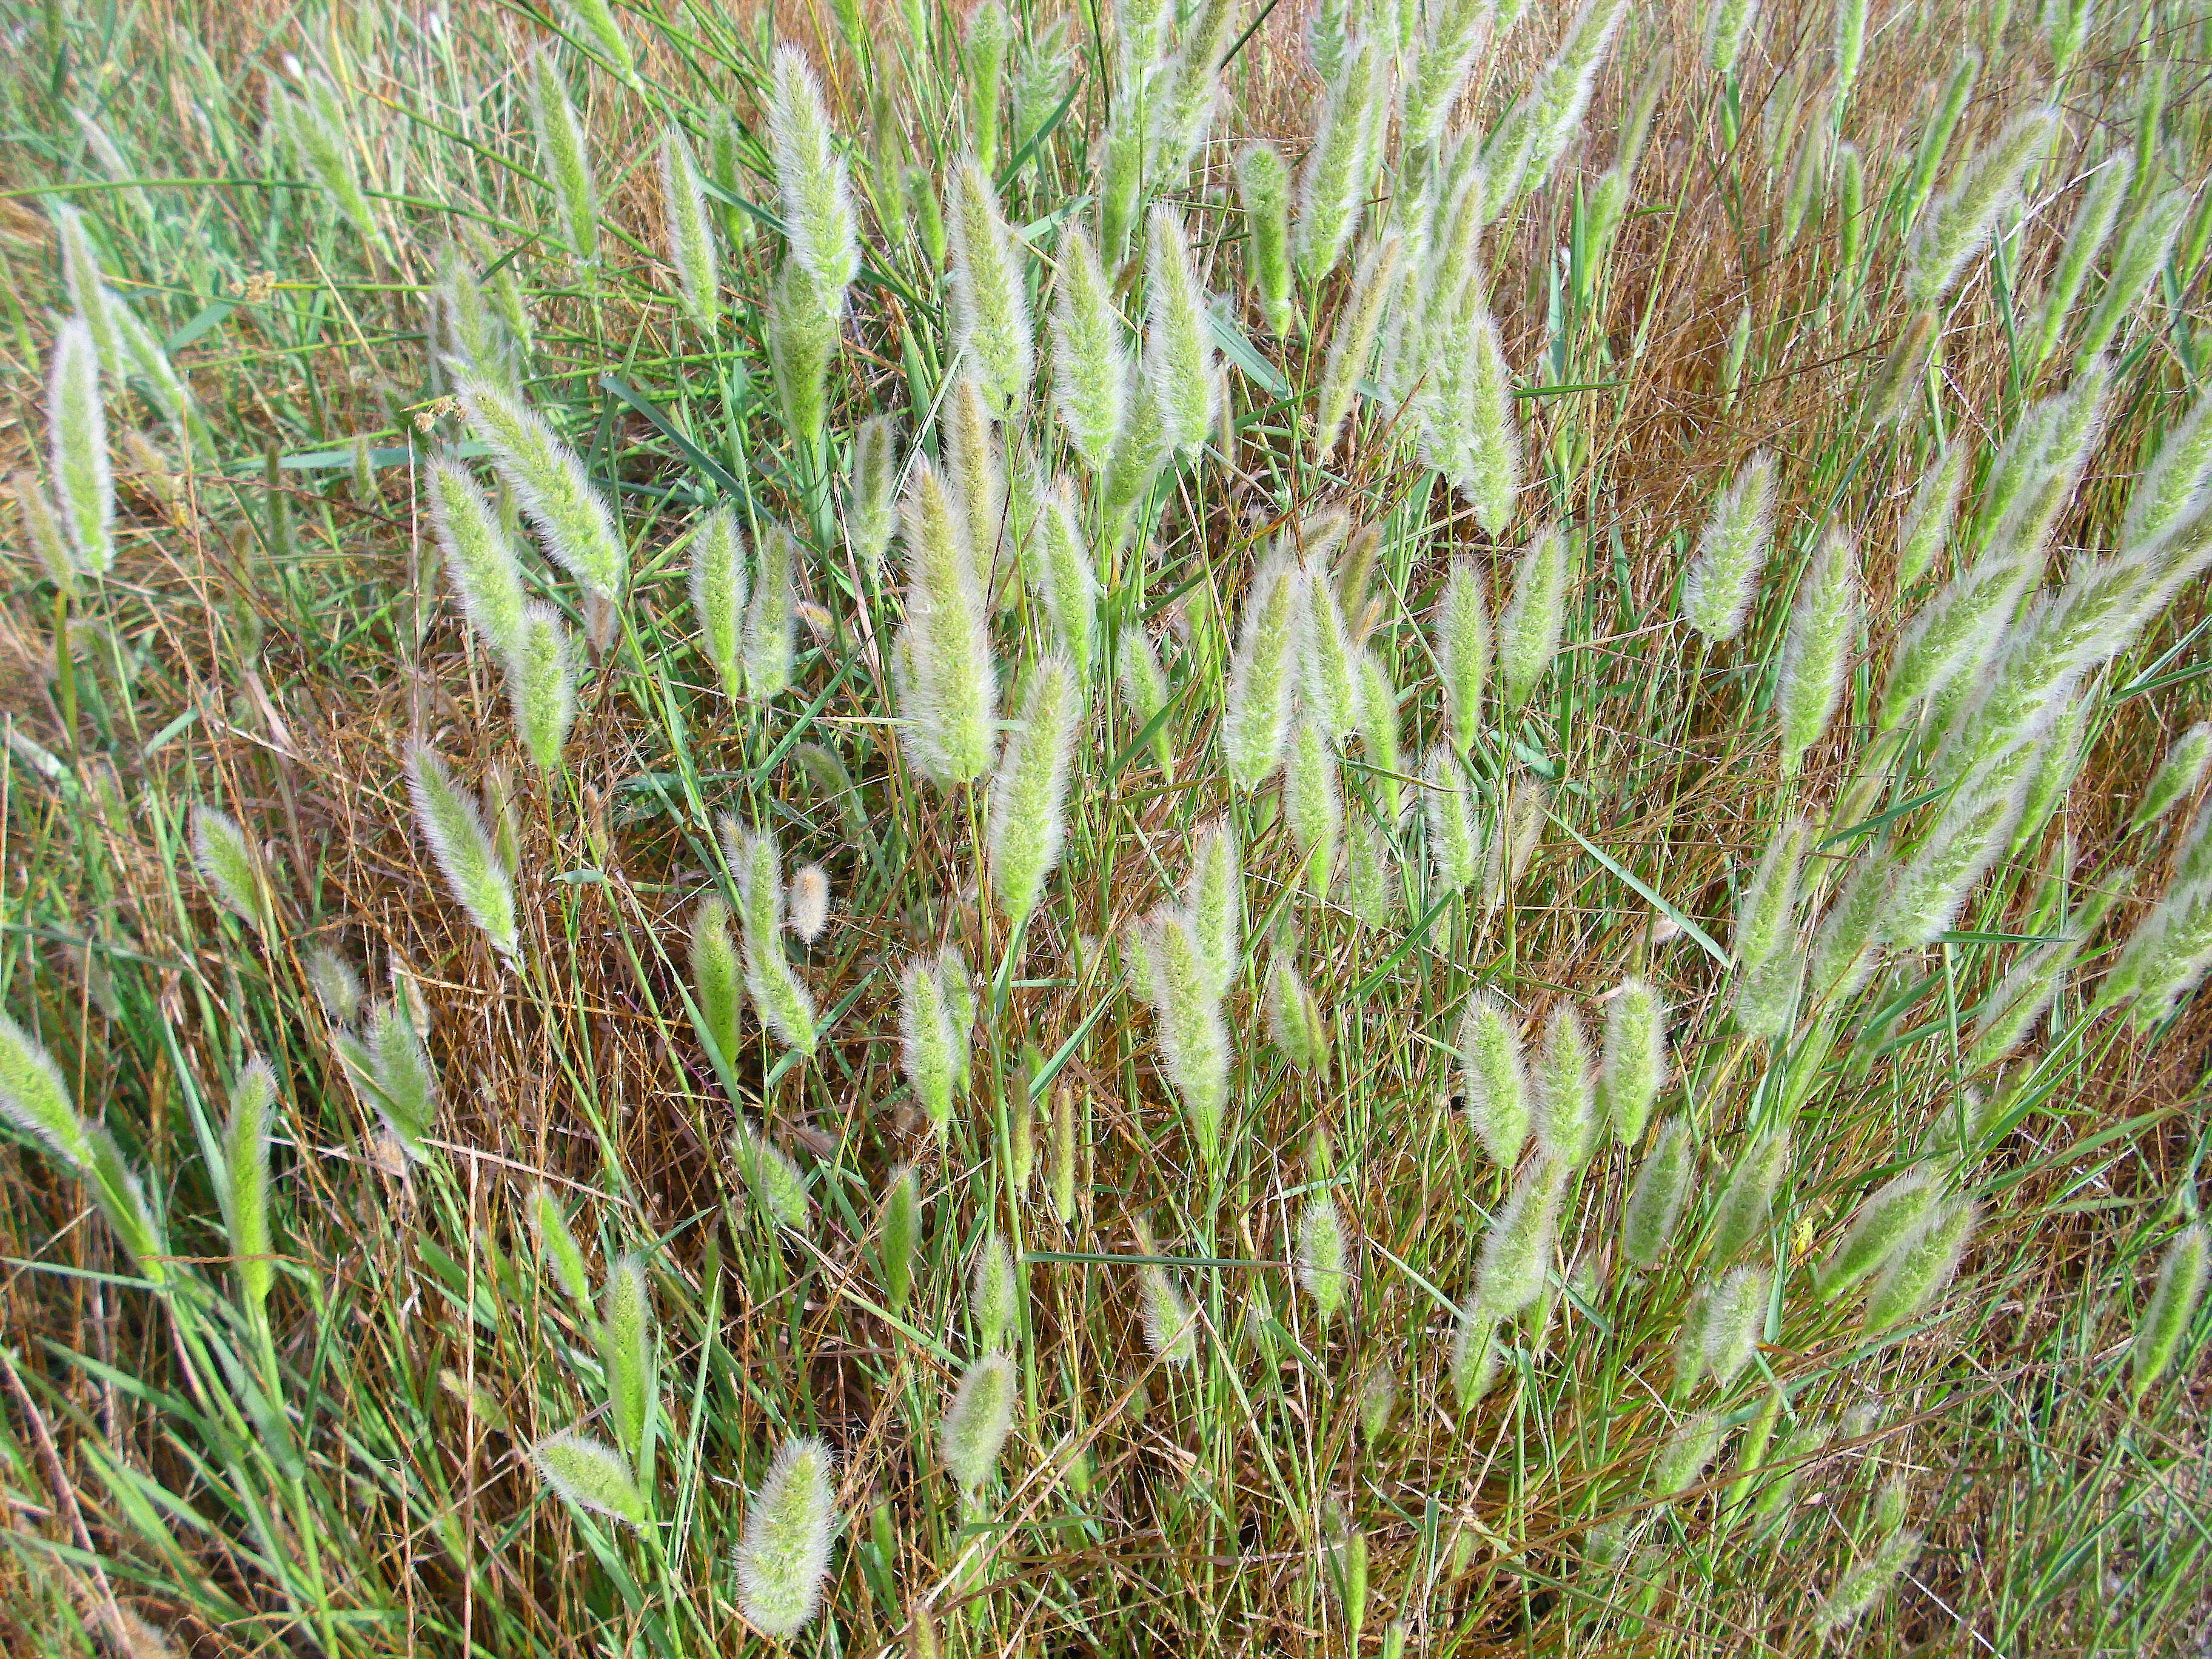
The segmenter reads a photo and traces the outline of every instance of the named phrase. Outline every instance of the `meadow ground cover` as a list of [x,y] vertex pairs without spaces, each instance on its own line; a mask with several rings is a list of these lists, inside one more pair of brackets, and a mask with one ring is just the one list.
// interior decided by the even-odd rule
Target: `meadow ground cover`
[[1713,0],[888,5],[77,6],[9,7],[0,213],[9,570],[0,610],[2,1630],[26,1654],[582,1654],[2197,1652],[2212,1632],[2203,976],[2212,962],[2212,724],[2203,720],[2212,469],[2205,346],[2212,14],[2167,0]]

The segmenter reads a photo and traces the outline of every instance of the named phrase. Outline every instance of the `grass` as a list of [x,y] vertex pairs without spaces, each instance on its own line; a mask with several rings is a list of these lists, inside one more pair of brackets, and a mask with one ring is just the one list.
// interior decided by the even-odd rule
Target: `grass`
[[[16,1650],[685,1655],[775,1646],[731,1555],[781,1446],[819,1436],[835,1455],[836,1541],[820,1609],[789,1644],[801,1651],[2177,1653],[2202,1640],[2211,1598],[2208,1315],[2184,1308],[2165,1374],[2134,1386],[2158,1262],[2197,1215],[2205,1149],[2203,1015],[2130,1003],[2115,965],[2161,894],[2186,885],[2201,781],[2148,823],[2130,821],[2167,744],[2203,713],[2202,585],[2192,576],[2135,624],[2094,631],[2011,726],[1975,701],[2028,665],[2056,595],[2154,556],[2123,532],[2140,478],[2203,394],[2208,23],[2185,7],[1874,3],[1846,76],[1850,15],[1823,3],[1761,8],[1727,73],[1713,69],[1705,13],[1674,0],[1635,7],[1555,163],[1498,205],[1480,242],[1523,463],[1456,493],[1417,439],[1466,349],[1413,361],[1414,297],[1449,287],[1413,217],[1426,163],[1394,141],[1352,173],[1357,225],[1342,258],[1295,284],[1279,339],[1248,265],[1236,152],[1253,135],[1297,163],[1316,132],[1339,11],[1170,15],[1156,53],[1134,12],[1023,7],[1011,20],[1000,99],[988,28],[920,1],[893,9],[10,8],[0,167],[8,423],[19,502],[58,482],[47,459],[47,376],[66,292],[55,219],[64,202],[193,399],[166,420],[156,381],[110,358],[114,562],[104,573],[42,564],[27,531],[10,539],[1,769],[5,1008],[115,1136],[161,1243],[135,1255],[94,1202],[96,1182],[21,1132],[0,1152],[0,1623]],[[1061,855],[1024,919],[1000,903],[988,779],[939,787],[913,738],[928,699],[894,684],[913,562],[857,536],[856,435],[872,416],[938,447],[967,398],[934,201],[980,131],[1036,321],[1035,386],[1018,386],[1003,434],[1071,502],[1099,581],[1097,660],[1072,750]],[[491,483],[448,358],[510,374],[614,508],[629,568],[611,599],[535,541],[520,579],[573,642],[578,708],[554,765],[532,759],[510,714],[506,652],[462,612],[428,512],[429,461],[450,454]],[[1470,1307],[1487,1231],[1515,1188],[1470,1130],[1457,1043],[1478,993],[1523,1017],[1533,1069],[1555,1011],[1577,1009],[1595,1044],[1632,975],[1665,1000],[1668,1079],[1649,1127],[1565,1174],[1529,1309]],[[1253,577],[1279,543],[1315,550],[1401,699],[1394,767],[1370,735],[1320,769],[1231,785],[1228,705]],[[1103,249],[1119,349],[1219,349],[1224,407],[1120,510],[1050,414],[1048,326],[1072,225]],[[1809,824],[1804,896],[1780,917],[1781,961],[1808,955],[1868,848],[1905,871],[1992,787],[2004,821],[1932,937],[1892,944],[1861,987],[1784,1001],[1755,1036],[1737,995],[1754,868],[1778,825]],[[778,41],[795,43],[822,77],[861,240],[817,431],[769,313],[786,223],[765,121]],[[1156,1020],[1139,922],[1182,890],[1202,830],[1229,824],[1241,851],[1244,949],[1227,994],[1217,1158],[1188,1110],[1176,1030],[1200,1028],[1188,982]],[[1900,1175],[1978,1206],[1957,1273],[1870,1329],[1865,1290],[1826,1297],[1821,1268],[1869,1195]],[[730,678],[703,652],[688,572],[717,507],[757,550],[776,526],[797,538],[789,684],[750,654]],[[1437,613],[1463,559],[1487,599],[1501,661],[1533,664],[1516,703],[1493,668],[1462,755],[1430,776],[1468,791],[1479,878],[1441,880],[1424,765],[1454,725],[1440,682]],[[1749,1353],[1726,1376],[1683,1383],[1678,1354],[1731,1265],[1705,1248],[1729,1174],[1759,1136],[1787,1128],[1779,1188],[1736,1264],[1759,1269]],[[1112,125],[1144,67],[1194,38],[1218,43],[1223,94],[1197,164],[1126,181]],[[1771,546],[1739,632],[1707,638],[1683,599],[1711,514],[1756,452],[1774,458]],[[1882,689],[1914,618],[2008,552],[2027,561],[1996,633],[1969,645],[1953,690],[1888,721]],[[973,975],[972,1074],[933,1128],[901,1049],[901,970],[956,945]],[[1931,297],[1913,240],[1954,204],[1974,159],[2024,111],[2059,112],[1995,234]],[[987,529],[1001,723],[1066,624],[1016,511]],[[455,897],[418,823],[410,746],[442,755],[488,827],[473,890],[512,886],[516,946],[503,955]],[[1839,696],[1786,766],[1778,710],[1808,647],[1788,648],[1834,532],[1856,549]],[[1344,428],[1325,456],[1312,431],[1356,270],[1394,229],[1421,256],[1389,302]],[[1508,107],[1575,32],[1534,8],[1474,56],[1452,131],[1513,131]],[[1012,1437],[972,1493],[939,1461],[939,1424],[964,1376],[1002,1345],[1016,1363]],[[827,872],[831,916],[817,939],[757,926],[742,848],[724,820]],[[659,142],[689,134],[720,265],[717,315],[678,283],[663,207]],[[1620,1247],[1623,1212],[1666,1126],[1686,1124],[1694,1190],[1648,1271]],[[2008,971],[2080,935],[2056,1000],[1996,1056],[1977,1052],[1978,1018]],[[528,47],[551,40],[585,134],[588,197],[532,136]],[[1301,846],[1325,774],[1347,833],[1391,849],[1373,915]],[[1216,322],[1177,337],[1141,209],[1165,202],[1186,225]],[[1946,444],[1964,450],[1962,507],[1926,571],[1900,575],[1909,514]],[[2095,168],[2140,164],[2069,302],[2044,310]],[[637,1494],[556,1491],[535,1452],[568,1432],[609,1447]],[[271,1067],[265,1235],[252,1224],[257,1135],[226,1133],[256,1055]],[[2056,442],[2006,441],[2107,375],[2077,475]],[[1554,659],[1541,602],[1510,605],[1526,550],[1565,533]],[[743,989],[785,960],[811,1000],[811,1053]],[[1333,1318],[1315,1292],[1317,1198],[1333,1202],[1350,1276]],[[1310,991],[1323,1053],[1269,1018],[1279,959]],[[1114,688],[1140,629],[1165,666],[1157,714]],[[724,971],[702,971],[691,936],[701,900],[732,903]],[[242,853],[196,861],[195,808],[243,829]],[[2200,478],[2157,559],[2205,544]],[[1019,1289],[1010,1310],[975,1267],[1002,1241]],[[910,1168],[921,1201],[908,1247],[884,1200]]]

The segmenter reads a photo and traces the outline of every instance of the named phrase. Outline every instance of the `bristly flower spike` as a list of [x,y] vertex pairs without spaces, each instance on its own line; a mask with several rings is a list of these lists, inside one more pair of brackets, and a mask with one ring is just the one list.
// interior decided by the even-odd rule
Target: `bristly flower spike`
[[1006,738],[990,788],[988,829],[992,887],[1010,921],[1018,929],[1036,907],[1046,878],[1060,858],[1066,813],[1066,794],[1074,738],[1084,712],[1083,688],[1073,665],[1063,656],[1054,655],[1035,669],[1020,706],[1020,726]]
[[444,760],[423,744],[410,744],[407,755],[411,793],[418,824],[454,896],[500,954],[513,964],[520,950],[512,880],[475,802],[455,782]]
[[1718,643],[1735,637],[1741,630],[1765,559],[1771,534],[1777,469],[1772,453],[1762,449],[1747,460],[1716,504],[1681,589],[1683,617],[1709,641]]
[[838,1527],[830,1448],[818,1437],[800,1437],[787,1439],[779,1449],[748,1510],[743,1540],[732,1552],[732,1565],[738,1581],[739,1606],[747,1621],[776,1641],[788,1640],[816,1615]]
[[1015,409],[1026,398],[1034,370],[1034,344],[1031,322],[1012,235],[1001,210],[997,192],[981,164],[972,155],[957,163],[948,194],[946,216],[951,249],[951,319],[952,348],[982,383],[1000,414]]
[[491,451],[495,466],[535,528],[547,553],[602,600],[618,602],[627,584],[628,553],[612,514],[575,453],[561,441],[544,418],[490,380],[464,374],[456,386],[470,425]]

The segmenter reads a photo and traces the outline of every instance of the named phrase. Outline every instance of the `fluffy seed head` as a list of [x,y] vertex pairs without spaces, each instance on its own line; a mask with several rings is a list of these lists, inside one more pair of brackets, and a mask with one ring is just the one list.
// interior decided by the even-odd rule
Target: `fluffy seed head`
[[671,127],[664,136],[659,157],[663,207],[672,263],[683,308],[696,329],[711,332],[717,324],[719,310],[718,248],[690,143],[679,128]]
[[1212,430],[1218,411],[1219,384],[1205,297],[1192,252],[1190,236],[1178,213],[1164,204],[1153,209],[1149,219],[1146,269],[1148,331],[1143,369],[1168,448],[1186,453],[1199,448]]
[[1334,270],[1356,227],[1371,172],[1370,109],[1378,84],[1388,76],[1379,42],[1364,38],[1352,52],[1341,76],[1328,89],[1318,120],[1316,141],[1300,171],[1297,182],[1297,209],[1293,249],[1297,271],[1309,283],[1318,284]]
[[587,139],[553,48],[543,47],[533,57],[530,92],[530,117],[537,141],[541,167],[553,187],[558,233],[577,267],[588,267],[598,259],[598,195],[590,165]]
[[1228,1090],[1230,1041],[1216,986],[1216,969],[1196,936],[1192,919],[1178,907],[1162,907],[1140,924],[1143,955],[1148,962],[1157,1033],[1166,1072],[1188,1117],[1203,1159],[1210,1169],[1217,1164],[1221,1152],[1220,1124]]
[[1365,375],[1386,311],[1395,293],[1403,247],[1402,239],[1394,231],[1370,241],[1360,256],[1347,305],[1335,320],[1322,376],[1316,415],[1316,450],[1324,461],[1333,453],[1360,380]]
[[1019,1337],[1019,1286],[1013,1259],[1002,1234],[994,1229],[976,1257],[970,1285],[970,1313],[978,1334],[978,1346],[986,1351],[1000,1349]]
[[1352,1275],[1348,1262],[1341,1216],[1333,1199],[1323,1192],[1310,1197],[1301,1214],[1297,1231],[1297,1272],[1300,1285],[1312,1297],[1324,1331],[1342,1307]]
[[802,1234],[809,1229],[810,1205],[804,1176],[792,1158],[740,1114],[732,1136],[731,1149],[733,1163],[757,1207],[775,1225]]
[[933,1127],[941,1132],[949,1120],[954,1097],[957,1070],[956,1038],[946,1005],[945,989],[939,965],[933,958],[909,962],[901,974],[901,1022],[905,1073]]
[[495,465],[535,528],[548,555],[602,599],[618,601],[627,583],[628,552],[607,504],[588,477],[580,460],[539,415],[489,380],[465,374],[457,382],[457,392],[471,428],[491,452]]
[[921,1198],[918,1176],[911,1164],[902,1166],[890,1178],[880,1211],[880,1253],[887,1305],[895,1313],[902,1309],[911,1289],[921,1233]]
[[1522,1175],[1486,1231],[1478,1266],[1476,1298],[1494,1318],[1509,1317],[1534,1303],[1541,1291],[1553,1249],[1555,1224],[1567,1173],[1564,1167],[1547,1160],[1534,1164]]
[[1268,326],[1279,339],[1287,333],[1293,319],[1289,219],[1290,171],[1277,151],[1263,142],[1254,142],[1239,153],[1237,169],[1240,204],[1245,214],[1247,272]]
[[787,898],[787,921],[792,931],[805,944],[812,944],[819,938],[828,921],[830,899],[830,883],[827,872],[818,864],[811,863],[796,871],[791,879]]
[[733,1551],[732,1565],[738,1581],[739,1606],[748,1622],[779,1642],[791,1638],[816,1615],[838,1524],[830,1448],[817,1437],[799,1436],[782,1443],[748,1510],[742,1542]]
[[1435,617],[1433,642],[1445,703],[1445,727],[1455,749],[1463,756],[1469,754],[1480,727],[1481,696],[1488,661],[1491,633],[1480,577],[1473,559],[1465,556],[1453,560]]
[[1565,532],[1554,525],[1540,532],[1521,559],[1510,602],[1500,619],[1497,636],[1497,665],[1500,694],[1509,713],[1523,706],[1547,672],[1558,653],[1563,630],[1568,575],[1569,544]]
[[902,735],[921,770],[945,787],[982,775],[990,764],[996,688],[990,649],[988,602],[966,526],[942,475],[928,463],[917,461],[902,513],[902,532],[908,555],[906,651],[907,675],[900,699],[901,714],[909,723]]
[[428,506],[444,567],[455,586],[465,614],[496,658],[507,660],[520,635],[525,604],[520,565],[514,543],[485,496],[463,468],[442,457],[432,461],[428,472]]
[[1714,1265],[1725,1265],[1767,1229],[1773,1195],[1788,1164],[1789,1141],[1787,1134],[1777,1131],[1753,1142],[1741,1155],[1716,1206],[1708,1245],[1709,1258]]
[[1886,1330],[1914,1316],[1932,1304],[1951,1280],[1978,1218],[1978,1206],[1962,1197],[1939,1202],[1923,1222],[1893,1252],[1869,1293],[1863,1327],[1869,1334]]
[[408,750],[410,794],[419,827],[453,896],[502,957],[514,963],[520,949],[511,879],[473,799],[455,782],[445,762],[425,745],[415,744]]
[[743,662],[744,623],[750,587],[744,545],[734,508],[725,505],[708,514],[693,537],[690,569],[690,593],[701,632],[701,647],[726,696],[735,702],[744,692]]
[[988,823],[992,885],[1010,921],[1018,927],[1038,903],[1046,878],[1060,860],[1064,830],[1065,801],[1073,741],[1084,709],[1081,684],[1073,667],[1064,656],[1054,656],[1034,671],[1021,705],[1020,728],[1008,734],[990,788]]
[[792,258],[823,289],[840,295],[858,272],[861,255],[847,166],[836,152],[833,133],[814,71],[794,46],[779,46],[772,59],[768,136]]
[[981,163],[970,155],[956,167],[945,205],[951,255],[951,326],[952,348],[980,380],[1000,413],[1015,408],[1026,398],[1034,370],[1034,346],[1031,323],[1013,238],[1001,211],[997,193]]
[[1255,574],[1243,612],[1237,649],[1232,665],[1222,732],[1231,776],[1239,788],[1255,790],[1279,765],[1288,732],[1294,689],[1293,648],[1298,632],[1299,585],[1296,565],[1279,552],[1266,561]]
[[1682,616],[1706,640],[1717,643],[1734,638],[1741,629],[1766,556],[1771,535],[1777,469],[1772,453],[1761,450],[1747,460],[1715,505],[1681,589]]
[[1909,294],[1915,306],[1933,306],[1948,292],[1969,261],[1983,248],[2002,211],[2017,202],[2027,173],[2047,155],[2062,125],[2057,110],[2044,106],[2023,113],[1956,170],[1951,189],[1931,205],[1916,224],[1907,247]]
[[2189,1227],[2175,1237],[2162,1256],[2154,1291],[2137,1326],[2130,1354],[2131,1395],[2138,1402],[2168,1367],[2186,1334],[2206,1284],[2212,1241],[2202,1223]]
[[1285,814],[1304,866],[1317,884],[1324,884],[1334,865],[1343,819],[1337,759],[1328,737],[1311,720],[1300,720],[1292,730],[1284,793]]
[[1553,1012],[1535,1074],[1534,1132],[1547,1158],[1566,1170],[1579,1168],[1595,1152],[1600,1131],[1587,1035],[1581,1017],[1571,1003],[1561,1002]]
[[1440,742],[1431,746],[1423,768],[1423,801],[1432,861],[1441,887],[1460,892],[1473,885],[1480,872],[1480,849],[1473,808],[1472,792],[1460,762],[1449,744]]
[[1121,324],[1096,246],[1080,227],[1072,228],[1061,242],[1057,296],[1051,325],[1054,408],[1071,443],[1095,477],[1104,472],[1125,419],[1128,363],[1121,337]]
[[190,817],[194,864],[213,896],[223,907],[258,931],[261,926],[260,877],[259,862],[252,844],[235,821],[216,809],[196,804]]
[[863,422],[854,436],[852,472],[847,496],[846,526],[848,544],[858,568],[872,581],[879,570],[895,527],[899,466],[896,435],[890,416],[876,416]]
[[1170,1364],[1188,1365],[1196,1358],[1197,1319],[1194,1311],[1163,1266],[1147,1262],[1139,1267],[1143,1328],[1146,1347],[1158,1358]]
[[1701,1346],[1704,1364],[1717,1386],[1725,1389],[1749,1360],[1763,1329],[1767,1312],[1770,1279],[1765,1268],[1747,1266],[1732,1269],[1715,1285],[1706,1303]]
[[1605,1117],[1609,1120],[1614,1137],[1622,1146],[1632,1146],[1640,1141],[1650,1109],[1668,1079],[1666,1034],[1668,1019],[1665,999],[1647,981],[1633,977],[1623,981],[1607,1004],[1600,1085]]
[[1865,1200],[1845,1234],[1819,1272],[1818,1282],[1823,1299],[1831,1302],[1890,1261],[1899,1247],[1917,1233],[1938,1205],[1942,1194],[1932,1177],[1924,1171],[1907,1170]]
[[81,317],[64,321],[56,336],[48,380],[50,464],[60,517],[78,568],[93,574],[104,574],[112,564],[113,484],[100,376],[100,364],[91,329]]
[[1825,538],[1799,592],[1785,641],[1774,702],[1781,729],[1784,775],[1795,775],[1805,755],[1826,733],[1838,702],[1858,622],[1856,544],[1847,534],[1836,531]]
[[531,1450],[531,1461],[547,1484],[567,1502],[582,1510],[611,1516],[642,1529],[651,1514],[646,1497],[639,1491],[626,1459],[611,1446],[574,1431],[562,1431],[539,1443]]
[[1478,992],[1463,1016],[1459,1041],[1462,1085],[1469,1127],[1485,1152],[1503,1169],[1513,1168],[1531,1125],[1519,1022],[1502,1002],[1487,992]]
[[1622,1245],[1629,1262],[1647,1271],[1656,1266],[1666,1253],[1694,1182],[1696,1155],[1692,1133],[1687,1121],[1678,1117],[1665,1125],[1644,1162],[1622,1213]]

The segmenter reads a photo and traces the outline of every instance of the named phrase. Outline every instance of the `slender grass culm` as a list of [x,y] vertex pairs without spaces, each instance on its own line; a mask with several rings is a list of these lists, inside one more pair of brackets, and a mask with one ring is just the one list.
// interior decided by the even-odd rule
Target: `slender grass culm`
[[2193,1652],[2212,1618],[2212,1543],[2196,1515],[2212,1351],[2199,1099],[2212,953],[2212,150],[2201,10],[2157,0],[1881,8],[1859,0],[1339,0],[455,8],[306,0],[245,28],[198,0],[178,8],[24,8],[5,58],[10,386],[0,1036],[2,1649],[453,1656],[1616,1653]]

